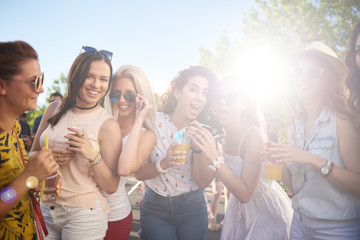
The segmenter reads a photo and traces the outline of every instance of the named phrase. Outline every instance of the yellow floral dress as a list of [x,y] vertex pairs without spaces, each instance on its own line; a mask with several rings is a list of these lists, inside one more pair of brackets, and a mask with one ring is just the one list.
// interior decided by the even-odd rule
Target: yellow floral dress
[[[37,239],[37,233],[34,221],[34,215],[29,194],[26,194],[21,200],[4,218],[0,220],[0,239]],[[4,132],[0,132],[0,192],[25,170],[19,147],[21,148],[24,154],[26,163],[28,160],[23,142],[20,139],[20,146],[18,144],[16,136],[3,131]],[[18,137],[20,133],[20,125],[16,120],[13,126],[13,131]]]

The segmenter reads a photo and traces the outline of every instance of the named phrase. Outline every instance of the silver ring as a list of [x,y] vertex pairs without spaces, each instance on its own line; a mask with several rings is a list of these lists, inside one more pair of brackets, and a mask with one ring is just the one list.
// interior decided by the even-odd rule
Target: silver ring
[[84,135],[84,133],[81,133],[83,134],[79,137],[83,137]]

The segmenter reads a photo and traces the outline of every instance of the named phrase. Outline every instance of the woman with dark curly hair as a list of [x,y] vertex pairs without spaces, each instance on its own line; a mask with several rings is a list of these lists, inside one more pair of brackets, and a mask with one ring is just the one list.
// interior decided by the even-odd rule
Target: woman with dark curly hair
[[[147,187],[141,207],[140,216],[142,234],[144,239],[187,239],[203,239],[207,231],[208,222],[207,209],[203,189],[208,186],[214,177],[214,173],[207,167],[207,157],[194,145],[189,155],[185,156],[185,151],[175,149],[173,139],[180,135],[186,135],[191,125],[202,127],[196,120],[205,115],[208,108],[209,95],[217,80],[215,76],[208,68],[200,66],[192,66],[182,71],[172,80],[167,91],[162,97],[162,112],[158,112],[155,118],[157,142],[150,156],[150,162],[143,165],[135,175],[140,180],[146,180]],[[215,141],[209,140],[209,146],[216,145]],[[212,155],[218,155],[213,150]],[[188,157],[187,161],[183,160]]]

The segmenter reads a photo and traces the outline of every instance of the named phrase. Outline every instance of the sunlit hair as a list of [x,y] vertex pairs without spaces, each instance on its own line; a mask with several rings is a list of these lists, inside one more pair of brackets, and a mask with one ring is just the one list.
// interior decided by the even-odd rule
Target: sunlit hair
[[22,66],[26,61],[34,59],[34,60],[38,60],[38,55],[32,46],[27,43],[23,41],[12,41],[14,42],[8,41],[10,42],[0,42],[0,78],[6,80],[11,80],[14,76],[22,73]]
[[[96,54],[84,52],[77,57],[72,65],[67,78],[67,92],[66,97],[62,101],[60,108],[60,111],[50,118],[48,121],[52,126],[55,126],[64,114],[69,110],[75,107],[77,97],[80,97],[79,92],[89,72],[92,62],[97,61],[103,61],[109,65],[110,71],[110,77],[107,92],[111,83],[112,75],[112,68],[111,61],[99,52],[95,53]],[[103,101],[106,95],[107,91],[100,102],[103,107]]]
[[[324,105],[328,107],[332,112],[336,113],[338,117],[344,118],[353,117],[352,112],[348,106],[347,102],[346,91],[344,81],[337,76],[335,71],[331,65],[324,59],[320,55],[308,54],[298,60],[305,58],[311,59],[315,61],[317,65],[325,70],[321,77],[326,80],[326,84],[324,84],[323,95],[323,99],[319,99],[319,101],[323,101]],[[296,122],[305,116],[305,111],[303,103],[297,96],[293,88],[291,88],[289,106],[289,122],[294,128]]]
[[[208,96],[211,96],[212,92],[214,91],[215,85],[218,81],[216,76],[211,70],[206,67],[202,66],[191,66],[179,72],[177,76],[171,81],[166,92],[161,96],[161,109],[164,113],[171,114],[175,109],[178,103],[177,99],[176,99],[174,94],[176,89],[181,90],[187,83],[190,78],[197,76],[202,76],[208,80],[209,86]],[[209,106],[209,100],[207,103],[203,111],[199,115],[197,119],[201,121],[201,119],[206,119],[208,114]]]
[[[221,81],[219,86],[224,83],[229,83],[227,82],[233,83],[233,91],[238,94],[239,98],[243,104],[241,104],[241,108],[238,109],[239,113],[240,111],[242,120],[247,122],[250,124],[266,130],[266,126],[263,113],[262,113],[259,102],[256,96],[250,91],[248,81],[252,81],[250,79],[241,75],[241,74],[234,73],[224,77]],[[215,99],[218,101],[220,99]]]
[[348,75],[346,79],[346,84],[350,91],[350,96],[348,101],[349,103],[349,107],[355,112],[354,123],[355,128],[360,132],[360,68],[356,64],[356,43],[357,39],[360,34],[360,19],[355,25],[350,35],[347,51],[345,58],[345,61],[349,70]]
[[[132,65],[123,65],[114,73],[112,83],[110,87],[109,93],[113,92],[113,88],[117,81],[122,78],[127,78],[131,79],[135,87],[136,92],[144,97],[153,107],[151,111],[147,117],[144,122],[144,127],[149,130],[154,131],[155,127],[155,123],[154,123],[156,108],[156,104],[153,92],[149,81],[145,73],[139,67]],[[114,118],[118,118],[118,112],[113,102],[110,101],[108,96],[105,101],[105,106],[108,110],[110,107],[110,111]]]

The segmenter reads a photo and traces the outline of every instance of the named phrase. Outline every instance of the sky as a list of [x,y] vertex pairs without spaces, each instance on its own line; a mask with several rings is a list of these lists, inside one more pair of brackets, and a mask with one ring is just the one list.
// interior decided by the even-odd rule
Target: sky
[[112,65],[115,72],[123,64],[133,64],[143,69],[149,79],[155,93],[161,94],[165,91],[169,82],[181,70],[191,65],[199,64],[199,49],[203,47],[213,50],[222,35],[226,35],[229,39],[234,40],[241,38],[241,21],[245,12],[249,12],[254,3],[250,0],[184,0],[180,1],[158,0],[145,1],[135,0],[130,1],[120,0],[64,0],[60,1],[38,0],[34,1],[22,0],[0,0],[0,41],[24,40],[33,46],[38,53],[41,69],[45,73],[44,94],[40,95],[39,100],[40,105],[46,104],[46,97],[50,94],[45,90],[51,86],[54,80],[59,78],[62,72],[66,77],[73,62],[80,52],[82,46],[90,46],[111,51],[113,55]]

